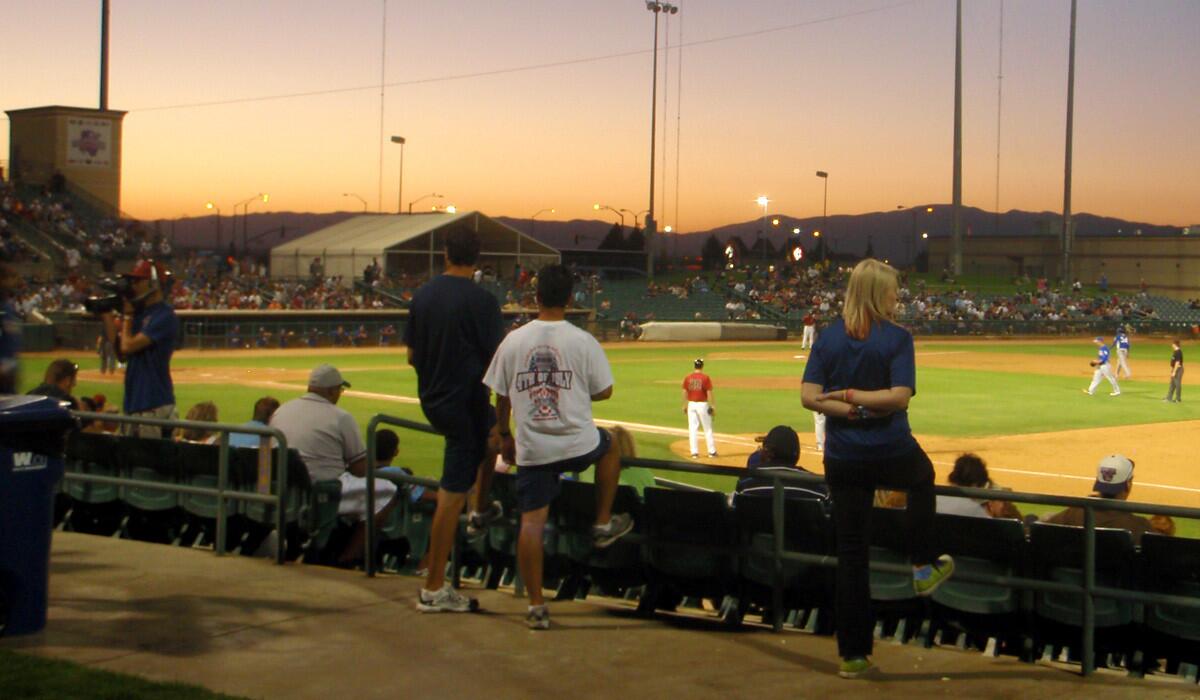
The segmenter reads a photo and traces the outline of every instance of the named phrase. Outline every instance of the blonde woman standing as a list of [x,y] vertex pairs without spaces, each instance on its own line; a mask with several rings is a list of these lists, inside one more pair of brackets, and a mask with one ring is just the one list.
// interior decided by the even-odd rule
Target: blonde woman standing
[[868,567],[873,496],[877,487],[908,491],[908,527],[915,593],[927,597],[953,572],[953,561],[947,556],[937,558],[931,549],[934,514],[934,471],[930,460],[912,435],[906,412],[915,390],[915,361],[912,335],[893,321],[897,300],[897,273],[892,267],[871,258],[857,264],[849,279],[842,318],[831,324],[819,337],[808,360],[803,378],[802,399],[805,408],[827,416],[824,461],[826,478],[834,504],[838,558],[836,608],[838,647],[842,660],[838,675],[849,679],[865,677],[875,669],[871,663],[873,619],[871,611]]

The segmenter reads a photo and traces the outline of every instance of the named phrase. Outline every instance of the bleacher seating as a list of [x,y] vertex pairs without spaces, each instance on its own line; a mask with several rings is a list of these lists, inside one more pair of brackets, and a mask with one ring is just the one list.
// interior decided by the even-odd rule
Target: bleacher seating
[[608,281],[603,284],[603,291],[597,294],[597,305],[607,300],[612,306],[604,313],[608,319],[618,319],[633,311],[641,321],[653,314],[654,320],[702,320],[715,321],[726,320],[728,315],[725,309],[726,298],[718,291],[691,292],[685,300],[664,291],[653,296],[647,296],[647,285],[645,279],[624,281]]

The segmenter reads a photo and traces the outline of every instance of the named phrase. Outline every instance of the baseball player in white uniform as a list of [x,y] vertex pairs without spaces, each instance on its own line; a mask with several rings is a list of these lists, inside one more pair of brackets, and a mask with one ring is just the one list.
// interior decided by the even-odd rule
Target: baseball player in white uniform
[[1110,350],[1102,337],[1096,337],[1093,342],[1098,346],[1098,357],[1090,363],[1094,370],[1093,378],[1089,387],[1083,390],[1087,395],[1093,395],[1102,378],[1107,379],[1113,390],[1109,396],[1119,396],[1121,392],[1116,377],[1113,373],[1109,362]]
[[711,379],[702,371],[704,364],[703,359],[695,359],[694,364],[694,371],[685,377],[682,384],[683,411],[688,418],[689,432],[689,445],[691,457],[695,459],[699,457],[698,448],[698,429],[702,426],[704,431],[708,456],[716,458],[717,454],[712,428],[712,418],[715,412],[713,401],[713,387]]

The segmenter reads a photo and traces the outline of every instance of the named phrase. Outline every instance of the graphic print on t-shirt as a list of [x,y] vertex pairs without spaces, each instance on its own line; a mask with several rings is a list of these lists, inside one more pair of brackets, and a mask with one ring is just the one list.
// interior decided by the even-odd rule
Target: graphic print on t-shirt
[[559,370],[560,358],[556,348],[544,345],[534,347],[524,364],[529,369],[517,373],[514,387],[517,392],[528,392],[530,403],[530,419],[536,421],[559,420],[559,390],[570,390],[573,374],[571,370]]

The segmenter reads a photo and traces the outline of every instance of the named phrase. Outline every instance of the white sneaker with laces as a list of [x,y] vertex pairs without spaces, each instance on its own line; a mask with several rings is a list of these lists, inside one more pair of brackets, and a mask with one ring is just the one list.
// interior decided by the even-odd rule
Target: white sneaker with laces
[[548,609],[546,605],[541,605],[537,606],[530,606],[525,619],[527,626],[532,630],[546,630],[550,628],[550,617]]
[[463,595],[455,589],[447,581],[439,591],[428,591],[422,588],[418,595],[417,610],[424,613],[441,612],[472,612],[478,610],[478,601]]

